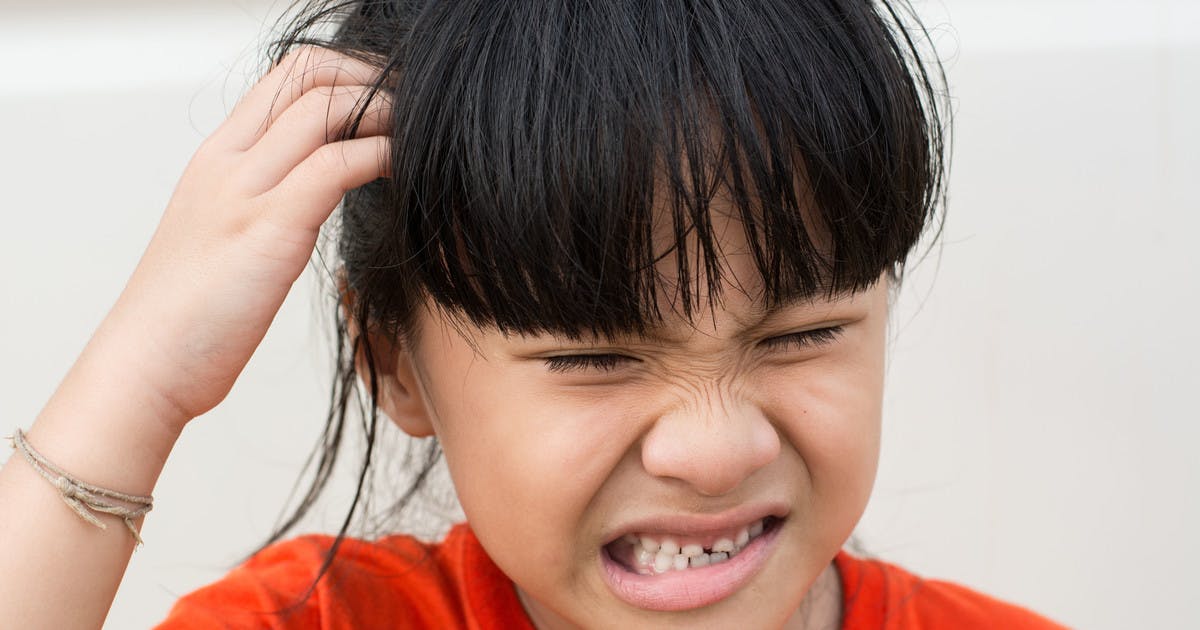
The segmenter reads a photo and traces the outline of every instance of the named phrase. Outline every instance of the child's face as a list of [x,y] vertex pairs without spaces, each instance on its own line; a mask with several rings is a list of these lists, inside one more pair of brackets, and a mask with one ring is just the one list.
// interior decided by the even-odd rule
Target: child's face
[[[730,276],[721,304],[694,323],[672,318],[655,337],[577,343],[549,336],[507,337],[492,329],[459,329],[426,311],[413,364],[418,375],[421,413],[441,442],[462,504],[473,529],[496,563],[515,581],[527,610],[540,626],[643,627],[647,624],[716,627],[767,627],[780,625],[796,612],[806,591],[850,534],[865,508],[877,465],[888,298],[886,281],[853,296],[792,305],[765,315],[753,300],[757,275],[737,222],[717,229]],[[731,558],[718,561],[728,542],[746,542]],[[551,358],[578,354],[605,355],[573,363]],[[841,334],[794,334],[840,325]],[[706,558],[680,561],[675,557],[696,552],[699,544]],[[747,542],[736,539],[757,531],[765,516],[765,530]]]

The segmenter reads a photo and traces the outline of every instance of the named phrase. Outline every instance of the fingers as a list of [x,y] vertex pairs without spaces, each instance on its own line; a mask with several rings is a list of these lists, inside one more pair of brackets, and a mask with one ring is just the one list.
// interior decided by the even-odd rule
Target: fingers
[[249,91],[211,138],[213,145],[239,152],[237,176],[246,191],[265,201],[269,220],[281,225],[317,231],[347,191],[389,174],[390,138],[386,133],[390,105],[385,92],[375,94],[365,110],[355,138],[331,142],[341,136],[362,105],[381,69],[322,47],[309,46],[292,51]]
[[301,162],[273,189],[264,196],[273,197],[268,204],[276,222],[317,231],[348,191],[390,174],[390,136],[369,136],[322,145]]
[[380,71],[377,67],[330,50],[314,46],[305,46],[290,52],[242,98],[228,118],[213,135],[216,141],[235,150],[248,150],[262,137],[273,121],[310,90],[316,87],[328,87],[371,84]]
[[[264,191],[276,185],[298,164],[323,145],[339,138],[357,113],[371,90],[364,86],[333,87],[320,86],[311,89],[281,113],[263,136],[247,152],[245,180],[250,189]],[[365,110],[360,124],[356,132],[357,137],[380,135],[387,129],[390,109],[386,95],[380,92],[375,94]]]

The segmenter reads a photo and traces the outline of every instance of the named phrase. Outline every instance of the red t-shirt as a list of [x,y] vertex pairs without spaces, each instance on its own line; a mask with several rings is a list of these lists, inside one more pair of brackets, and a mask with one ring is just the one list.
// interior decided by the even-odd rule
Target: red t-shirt
[[[308,535],[270,546],[219,581],[180,598],[157,630],[233,628],[319,628],[323,629],[446,628],[533,630],[510,580],[494,564],[466,525],[457,525],[440,544],[424,544],[406,536],[390,536],[374,542],[345,538],[336,560],[311,596],[285,616],[270,613],[295,603],[308,589],[333,539],[324,535]],[[860,559],[841,551],[834,560],[842,582],[844,629],[1003,628],[1013,630],[1058,629],[1059,625],[1026,610],[946,582],[925,580],[884,562]]]

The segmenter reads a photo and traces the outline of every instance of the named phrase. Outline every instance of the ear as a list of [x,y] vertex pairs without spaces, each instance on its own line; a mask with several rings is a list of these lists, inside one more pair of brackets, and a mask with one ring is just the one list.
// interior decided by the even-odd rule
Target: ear
[[[353,314],[354,295],[348,286],[345,277],[341,276],[338,280],[341,312],[347,323],[347,331],[351,339],[355,339],[359,334],[364,334],[363,343],[358,344],[355,356],[355,369],[363,386],[369,388],[369,365],[373,364],[376,372],[377,384],[376,404],[381,411],[405,432],[414,437],[426,437],[434,434],[432,422],[426,407],[423,392],[417,375],[411,350],[389,336],[378,331],[369,330],[362,333]],[[368,343],[370,348],[369,359],[365,347]]]
[[[382,334],[368,332],[364,340],[370,344],[371,360],[376,368],[377,386],[377,405],[398,427],[413,437],[423,437],[434,435],[433,426],[426,407],[423,392],[415,370],[414,359],[409,349]],[[369,386],[368,361],[365,350],[361,344],[355,358],[357,371],[365,386]],[[351,335],[356,332],[352,326]]]

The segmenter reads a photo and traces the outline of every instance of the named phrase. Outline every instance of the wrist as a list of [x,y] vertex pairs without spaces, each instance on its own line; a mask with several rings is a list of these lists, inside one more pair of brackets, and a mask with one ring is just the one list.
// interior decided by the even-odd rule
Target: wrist
[[130,321],[128,317],[120,317],[119,308],[114,308],[113,312],[102,322],[64,379],[59,390],[69,390],[71,397],[85,400],[103,410],[111,410],[123,419],[130,419],[144,430],[160,429],[160,440],[174,442],[188,422],[198,415],[179,403],[179,396],[173,393],[173,388],[186,387],[188,380],[185,376],[175,374],[164,348],[158,347],[154,340],[158,337],[146,322]]

